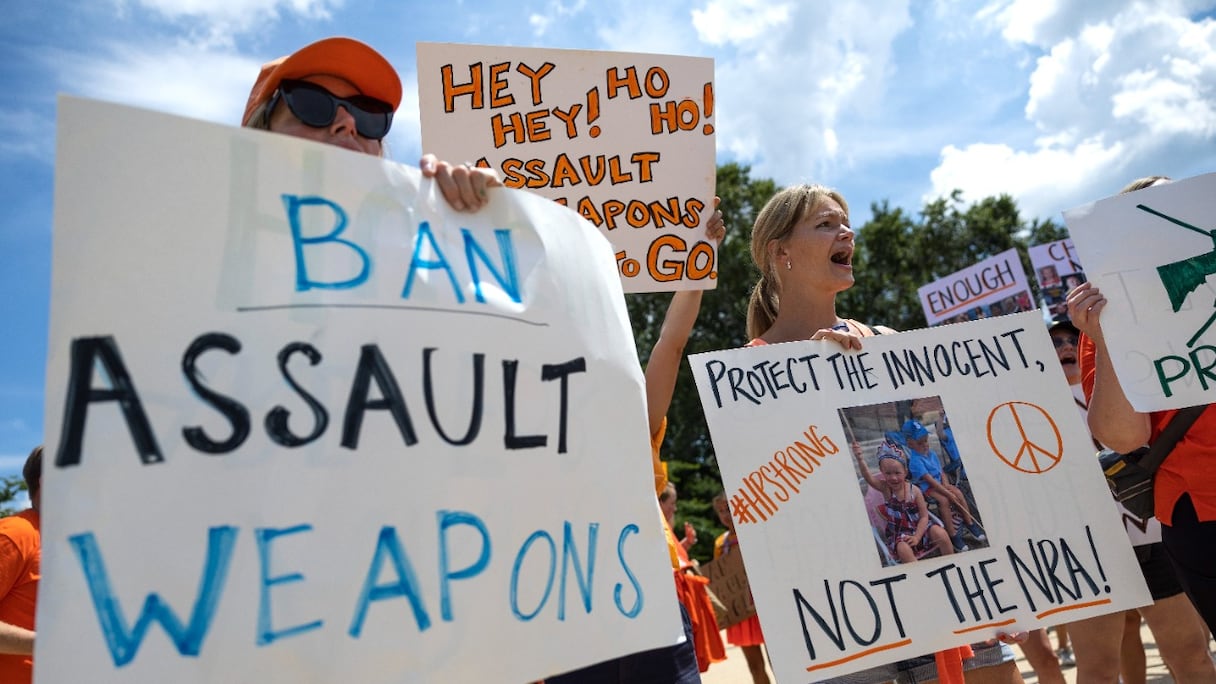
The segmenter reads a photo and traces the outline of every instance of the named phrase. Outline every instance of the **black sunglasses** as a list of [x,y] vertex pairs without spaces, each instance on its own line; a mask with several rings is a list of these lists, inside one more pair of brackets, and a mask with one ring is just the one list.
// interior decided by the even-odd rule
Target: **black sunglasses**
[[1065,334],[1065,335],[1052,335],[1052,341],[1055,348],[1059,348],[1067,344],[1072,347],[1076,347],[1078,343],[1078,335]]
[[267,104],[266,115],[268,121],[280,98],[285,102],[293,115],[306,125],[319,128],[331,125],[336,117],[339,106],[344,106],[355,121],[356,131],[364,138],[380,140],[388,133],[392,123],[393,107],[387,103],[365,95],[355,95],[348,98],[340,98],[319,85],[307,81],[283,80]]

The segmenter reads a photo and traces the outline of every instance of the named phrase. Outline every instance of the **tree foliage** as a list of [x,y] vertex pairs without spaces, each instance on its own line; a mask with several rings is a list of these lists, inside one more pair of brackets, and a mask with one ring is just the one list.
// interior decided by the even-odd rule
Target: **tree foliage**
[[20,511],[14,505],[22,492],[26,491],[26,485],[23,478],[19,476],[8,476],[0,479],[0,517],[11,515]]
[[[1011,248],[1017,247],[1026,273],[1032,273],[1026,247],[1066,237],[1065,231],[1051,220],[1026,223],[1021,217],[1015,201],[1008,195],[985,198],[965,208],[961,192],[956,190],[947,198],[940,198],[927,203],[915,219],[900,208],[891,208],[886,201],[871,205],[873,217],[858,231],[854,268],[857,278],[856,284],[838,297],[838,310],[844,315],[870,323],[887,325],[900,331],[925,327],[926,322],[917,294],[917,288]],[[1037,286],[1031,278],[1032,292],[1038,300]]]
[[[1025,247],[1066,237],[1065,231],[1052,221],[1023,221],[1014,200],[1007,195],[986,198],[966,207],[960,191],[930,202],[915,217],[885,201],[871,205],[873,218],[858,230],[854,261],[857,283],[837,299],[840,315],[905,331],[926,326],[917,295],[918,287],[1013,247],[1019,248],[1027,273],[1031,273]],[[717,288],[705,294],[698,322],[686,349],[686,355],[746,345],[746,304],[759,273],[750,255],[750,233],[756,214],[780,188],[770,179],[753,179],[747,166],[731,163],[717,168],[717,189],[728,230],[718,253]],[[724,488],[689,364],[684,363],[669,412],[669,426],[661,454],[668,461],[670,478],[678,486],[677,535],[687,520],[698,530],[698,542],[690,554],[701,559],[711,558],[713,538],[723,530],[709,502]],[[644,364],[660,330],[670,294],[638,294],[626,298],[640,358]]]

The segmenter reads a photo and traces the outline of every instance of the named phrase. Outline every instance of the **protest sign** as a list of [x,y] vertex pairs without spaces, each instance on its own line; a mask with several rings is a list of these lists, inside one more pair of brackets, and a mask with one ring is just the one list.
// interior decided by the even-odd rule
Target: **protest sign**
[[919,288],[917,292],[929,326],[944,323],[959,322],[1031,310],[1035,308],[1023,267],[1016,249],[1010,249]]
[[713,65],[712,59],[649,54],[427,43],[417,44],[419,101],[423,148],[446,159],[465,160],[498,170],[507,187],[526,188],[571,207],[600,228],[613,244],[615,261],[626,293],[714,288],[716,275],[716,246],[705,239],[705,225],[712,213],[716,173],[715,160]]
[[1066,298],[1069,291],[1085,281],[1085,276],[1071,239],[1065,239],[1029,247],[1028,254],[1045,305],[1052,317],[1067,316]]
[[1089,278],[1109,300],[1100,315],[1104,336],[1121,387],[1136,411],[1149,412],[1216,402],[1216,386],[1210,370],[1216,363],[1216,304],[1216,289],[1208,278],[1216,272],[1216,225],[1212,219],[1212,197],[1216,195],[1216,173],[1118,195],[1064,212],[1064,217]]
[[[732,509],[757,610],[779,682],[810,682],[995,636],[1000,631],[1025,630],[1143,605],[1150,597],[1039,315],[1029,312],[949,326],[866,338],[862,351],[846,351],[832,342],[797,342],[698,354],[690,359]],[[901,434],[909,417],[913,434],[933,434],[946,413],[986,539],[966,537],[971,550],[904,563],[892,560],[883,530],[875,530],[851,443],[857,441],[867,467],[877,471],[877,447]]]
[[730,552],[711,561],[700,565],[699,569],[702,575],[709,579],[709,589],[722,603],[726,608],[725,616],[717,621],[722,629],[741,622],[755,614],[755,608],[741,554],[737,552]]
[[54,238],[54,266],[46,414],[48,433],[36,674],[38,682],[273,682],[529,681],[627,653],[675,643],[681,632],[652,480],[642,380],[608,243],[574,212],[524,192],[494,188],[487,208],[474,214],[454,214],[431,182],[413,168],[296,138],[193,121],[114,105],[64,98],[60,102]]

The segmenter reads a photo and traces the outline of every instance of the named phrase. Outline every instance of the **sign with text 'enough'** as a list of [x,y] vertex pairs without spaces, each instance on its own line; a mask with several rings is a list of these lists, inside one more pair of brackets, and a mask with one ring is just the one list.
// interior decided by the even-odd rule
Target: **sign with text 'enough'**
[[[1141,573],[1039,315],[1034,312],[865,339],[863,350],[846,352],[832,342],[797,342],[694,355],[692,365],[726,488],[756,606],[779,682],[810,682],[995,636],[1139,606],[1150,601]],[[955,482],[961,504],[934,502],[936,486],[923,493],[909,479],[928,470],[940,485]],[[923,531],[898,524],[909,515],[902,502],[925,500],[929,513]],[[962,544],[956,549],[944,529],[957,529]],[[952,441],[959,463],[941,448]]]
[[712,59],[648,54],[427,43],[417,44],[419,101],[424,149],[449,160],[468,160],[497,170],[507,186],[527,188],[574,209],[601,229],[613,244],[615,261],[626,293],[715,288],[716,250],[704,237],[705,224],[714,210],[715,164],[713,65]]
[[1089,278],[1108,299],[1100,316],[1104,337],[1123,390],[1136,411],[1145,412],[1216,403],[1216,386],[1211,369],[1216,365],[1216,273],[1216,173],[1114,196],[1063,213]]
[[1016,249],[1010,249],[919,288],[918,295],[929,326],[967,321],[1025,311],[1035,308],[1023,266]]
[[575,213],[529,193],[494,189],[487,210],[456,215],[416,169],[285,136],[207,124],[113,105],[63,98],[59,111],[52,315],[46,409],[48,432],[37,682],[274,682],[529,681],[623,654],[674,643],[681,633],[652,482],[641,375],[607,241]]

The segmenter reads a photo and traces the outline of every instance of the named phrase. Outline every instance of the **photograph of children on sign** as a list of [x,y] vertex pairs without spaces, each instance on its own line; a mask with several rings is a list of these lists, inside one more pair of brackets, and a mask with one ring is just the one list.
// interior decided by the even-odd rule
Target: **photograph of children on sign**
[[1216,402],[1216,383],[1211,380],[1211,369],[1216,362],[1216,287],[1209,277],[1216,273],[1216,224],[1213,220],[1212,197],[1216,196],[1216,173],[1176,182],[1163,182],[1142,190],[1121,194],[1064,212],[1066,223],[1089,278],[1107,299],[1100,321],[1111,359],[1126,396],[1138,412],[1151,412]]
[[1066,299],[1068,292],[1086,280],[1084,272],[1071,239],[1065,239],[1029,247],[1028,253],[1044,304],[1053,318],[1067,315]]
[[1037,311],[865,339],[862,351],[845,351],[833,342],[796,342],[697,354],[691,363],[735,521],[754,600],[778,682],[812,682],[1022,630],[1133,608],[1150,600],[1140,570],[1098,465],[1092,457],[1064,458],[1064,454],[1091,454],[1093,449]]
[[110,104],[63,98],[59,110],[52,305],[46,407],[47,441],[37,653],[38,682],[262,682],[532,681],[622,655],[676,643],[682,633],[653,484],[641,372],[608,242],[574,212],[530,193],[494,188],[487,209],[458,215],[417,169],[284,135],[221,126]]
[[974,320],[1036,309],[1017,249],[1010,249],[919,288],[918,295],[929,326]]
[[603,231],[613,245],[615,262],[626,293],[715,288],[716,246],[705,238],[705,225],[714,210],[715,160],[713,65],[712,59],[650,54],[429,43],[417,43],[419,102],[423,148],[445,158],[497,169],[507,187],[526,188],[572,208]]

